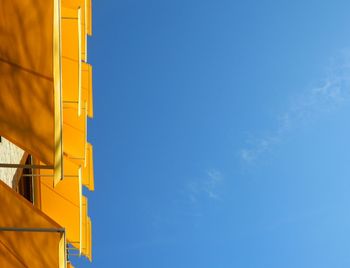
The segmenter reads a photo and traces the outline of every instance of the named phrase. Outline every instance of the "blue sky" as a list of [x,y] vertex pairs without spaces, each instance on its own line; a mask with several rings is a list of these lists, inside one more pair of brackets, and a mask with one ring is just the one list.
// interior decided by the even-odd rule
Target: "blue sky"
[[89,39],[89,60],[94,68],[94,120],[89,121],[89,139],[94,146],[96,192],[89,194],[89,207],[93,225],[93,264],[81,259],[75,262],[80,267],[165,268],[229,268],[348,267],[350,263],[350,127],[348,123],[350,111],[350,2],[338,0],[328,1],[248,1],[180,0],[174,1],[107,0],[93,2],[93,37]]

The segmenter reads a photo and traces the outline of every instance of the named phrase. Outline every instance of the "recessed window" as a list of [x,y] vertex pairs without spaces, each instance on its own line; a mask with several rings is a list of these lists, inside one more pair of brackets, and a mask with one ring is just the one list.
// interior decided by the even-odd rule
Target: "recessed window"
[[[24,168],[23,171],[22,175],[18,183],[18,193],[19,193],[29,201],[32,203],[33,203],[33,179],[32,175],[33,173],[31,168]],[[32,157],[29,155],[26,160],[25,164],[27,165],[31,165],[32,163]]]

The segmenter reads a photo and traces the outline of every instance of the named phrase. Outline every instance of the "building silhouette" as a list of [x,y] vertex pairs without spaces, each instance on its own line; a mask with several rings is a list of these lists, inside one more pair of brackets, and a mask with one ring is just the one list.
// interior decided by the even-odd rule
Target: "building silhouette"
[[0,267],[74,267],[70,260],[71,256],[84,256],[92,261],[92,231],[91,220],[88,214],[88,199],[83,194],[83,188],[94,192],[93,147],[87,140],[87,118],[93,118],[92,75],[92,68],[87,59],[87,36],[92,35],[91,12],[91,0],[3,0],[0,4],[0,185]]

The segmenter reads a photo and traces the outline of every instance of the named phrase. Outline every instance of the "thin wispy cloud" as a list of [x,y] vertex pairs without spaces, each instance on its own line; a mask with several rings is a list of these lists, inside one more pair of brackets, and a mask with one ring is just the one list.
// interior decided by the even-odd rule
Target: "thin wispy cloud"
[[216,204],[224,200],[223,195],[223,187],[225,183],[224,175],[218,169],[211,169],[203,172],[194,178],[188,180],[181,187],[178,193],[168,205],[168,209],[165,211],[152,212],[152,217],[151,224],[153,228],[158,230],[170,225],[181,225],[188,226],[188,223],[196,225],[208,209],[208,203]]
[[343,51],[340,56],[332,59],[331,60],[324,78],[319,81],[317,85],[306,90],[294,98],[288,108],[277,117],[277,127],[267,132],[270,133],[262,137],[247,139],[246,143],[239,151],[239,155],[242,160],[247,163],[251,163],[255,161],[264,154],[269,152],[278,144],[284,140],[285,136],[293,130],[301,127],[311,120],[315,120],[319,116],[326,112],[333,111],[342,105],[350,102],[350,55],[349,51]]
[[214,200],[221,200],[220,191],[220,187],[223,182],[223,176],[221,172],[215,169],[212,169],[205,172],[205,174],[201,179],[191,180],[186,184],[185,191],[191,203],[195,203],[204,198]]

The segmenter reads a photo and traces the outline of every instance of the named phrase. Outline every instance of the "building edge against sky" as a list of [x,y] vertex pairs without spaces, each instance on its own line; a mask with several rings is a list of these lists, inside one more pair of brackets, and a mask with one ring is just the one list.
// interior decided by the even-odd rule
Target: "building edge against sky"
[[87,140],[87,118],[93,118],[92,79],[92,67],[87,61],[87,35],[92,35],[92,0],[5,0],[1,2],[0,15],[0,137],[0,203],[0,267],[73,267],[69,256],[84,256],[92,262],[92,233],[91,220],[88,214],[88,199],[83,194],[83,187],[94,192],[93,147]]

